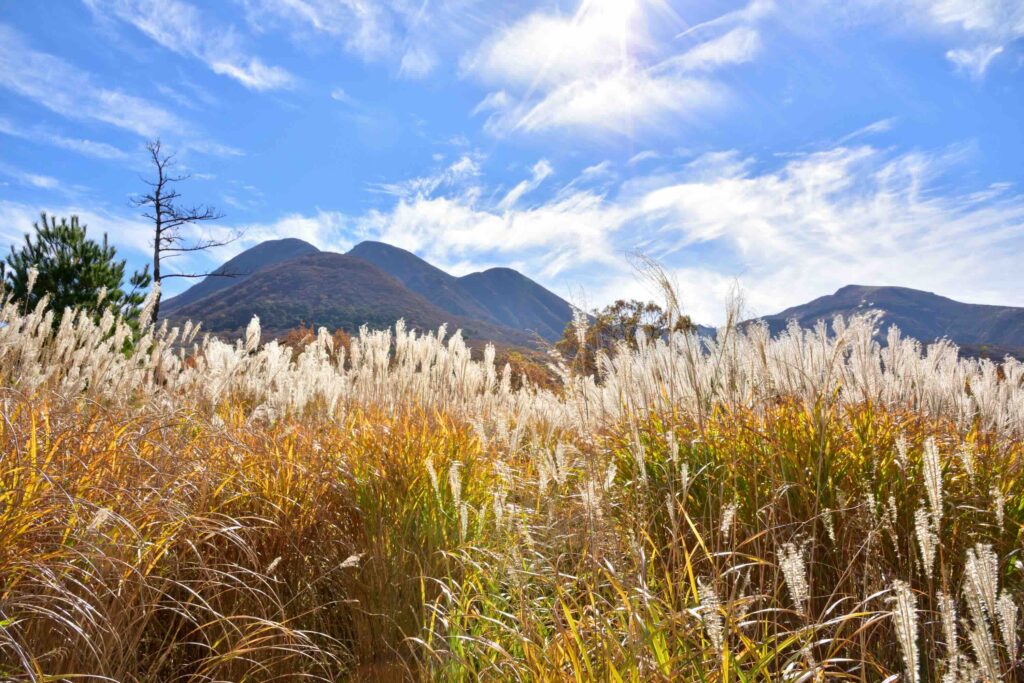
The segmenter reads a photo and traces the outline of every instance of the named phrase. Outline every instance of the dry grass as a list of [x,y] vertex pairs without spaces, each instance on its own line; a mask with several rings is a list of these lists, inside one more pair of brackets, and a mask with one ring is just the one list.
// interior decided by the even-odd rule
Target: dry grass
[[951,681],[1021,679],[1019,605],[1024,594],[1021,365],[951,360],[948,346],[922,350],[898,339],[886,351],[870,344],[871,321],[855,321],[835,338],[807,333],[770,342],[761,332],[722,331],[719,343],[700,350],[684,335],[605,358],[600,378],[566,376],[558,393],[513,384],[486,358],[474,362],[461,342],[364,332],[342,353],[323,337],[296,356],[276,345],[232,347],[207,340],[183,356],[169,331],[155,331],[126,358],[106,331],[82,320],[51,337],[40,310],[26,317],[4,307],[0,346],[0,679],[153,681],[386,680],[670,681],[884,680]]

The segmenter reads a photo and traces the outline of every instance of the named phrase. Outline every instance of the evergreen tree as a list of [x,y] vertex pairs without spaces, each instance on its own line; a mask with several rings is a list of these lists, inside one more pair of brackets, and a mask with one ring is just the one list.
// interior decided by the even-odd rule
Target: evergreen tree
[[[133,273],[125,286],[125,259],[116,260],[116,249],[108,243],[105,233],[101,244],[87,237],[87,226],[80,224],[77,216],[58,221],[44,212],[39,223],[34,224],[35,235],[26,235],[24,244],[18,250],[12,245],[11,252],[0,265],[0,278],[8,296],[28,310],[34,308],[42,297],[49,296],[49,307],[53,312],[58,323],[66,308],[72,307],[91,311],[97,317],[108,308],[129,321],[137,319],[144,296],[143,290],[152,282],[147,268]],[[29,287],[34,268],[35,280]]]

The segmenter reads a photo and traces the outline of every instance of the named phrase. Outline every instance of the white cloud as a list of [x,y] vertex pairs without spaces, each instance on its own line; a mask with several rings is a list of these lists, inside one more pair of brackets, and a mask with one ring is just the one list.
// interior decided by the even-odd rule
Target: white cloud
[[524,180],[520,182],[511,190],[506,195],[498,204],[499,209],[507,211],[516,205],[517,202],[527,193],[539,187],[542,182],[554,172],[552,167],[547,160],[541,159],[532,167],[532,178],[528,180]]
[[789,157],[774,169],[731,151],[701,155],[674,176],[650,176],[629,180],[610,193],[580,189],[578,177],[522,209],[518,200],[550,176],[543,165],[494,204],[484,199],[494,193],[436,184],[434,194],[406,194],[391,207],[351,218],[358,236],[384,240],[414,251],[441,265],[520,261],[527,265],[527,273],[566,295],[574,283],[586,286],[595,305],[623,296],[653,296],[636,283],[623,255],[638,248],[662,260],[678,279],[689,311],[700,322],[719,322],[733,286],[741,285],[752,313],[771,314],[853,283],[915,287],[970,301],[1024,306],[1017,279],[1017,255],[1024,250],[1024,197],[1004,182],[961,194],[938,191],[969,157],[957,149],[941,154],[895,153],[862,144]]
[[460,156],[455,162],[433,174],[409,179],[393,183],[376,184],[371,186],[373,190],[397,197],[405,198],[431,195],[440,189],[455,190],[464,189],[471,192],[477,188],[469,182],[480,176],[480,158],[476,155],[467,153]]
[[711,70],[724,66],[752,61],[762,45],[758,32],[748,27],[738,27],[721,36],[699,44],[690,50],[663,63],[662,68],[670,67],[687,71],[696,70]]
[[459,198],[439,197],[419,197],[401,200],[389,211],[372,211],[359,219],[357,223],[360,235],[369,236],[421,253],[434,262],[445,263],[455,259],[497,253],[514,258],[529,258],[533,275],[552,279],[568,268],[596,262],[613,263],[615,258],[607,237],[621,225],[622,216],[614,207],[608,206],[602,196],[584,191],[577,191],[525,210],[502,210]]
[[180,0],[84,0],[94,12],[103,15],[111,14],[132,25],[165,48],[203,61],[214,72],[235,79],[247,88],[262,91],[288,87],[294,83],[294,77],[282,67],[266,65],[259,57],[247,54],[240,39],[233,28],[213,25],[210,19],[194,6]]
[[333,89],[330,94],[330,96],[333,100],[345,103],[353,103],[353,98],[342,88],[338,87]]
[[428,75],[434,70],[438,60],[435,54],[431,51],[422,47],[415,47],[407,50],[402,57],[399,70],[400,75],[411,78],[422,78]]
[[[463,73],[497,88],[479,103],[473,113],[490,112],[485,127],[498,136],[514,132],[539,132],[555,129],[601,135],[610,133],[632,136],[646,129],[658,128],[717,107],[729,101],[729,89],[712,75],[719,69],[753,60],[762,45],[756,28],[746,24],[705,39],[683,52],[680,43],[660,25],[665,4],[645,1],[593,0],[582,2],[574,15],[537,11],[496,32],[462,60]],[[726,25],[761,17],[759,13],[728,15]]]
[[967,74],[976,80],[983,78],[992,60],[1005,50],[1002,45],[980,45],[969,49],[955,49],[947,51],[946,57],[958,70]]
[[37,143],[46,144],[96,158],[111,160],[125,160],[131,156],[127,153],[109,144],[81,138],[71,138],[50,132],[39,126],[34,126],[30,128],[20,128],[7,119],[0,118],[0,133]]
[[[100,239],[104,233],[108,234],[111,243],[116,246],[121,257],[134,257],[135,262],[145,262],[147,255],[151,253],[151,227],[142,219],[112,213],[108,211],[86,208],[76,204],[62,204],[41,207],[51,216],[61,217],[79,216],[80,222],[88,228],[89,235],[94,239]],[[0,199],[0,223],[9,230],[8,243],[20,241],[23,235],[33,233],[33,224],[39,221],[40,209],[23,203]]]
[[0,24],[0,85],[57,113],[72,119],[92,119],[122,128],[147,137],[154,137],[164,133],[183,133],[187,127],[177,116],[148,101],[115,89],[105,88],[96,83],[92,75],[52,55],[32,49],[19,33],[7,26]]
[[1004,53],[1010,44],[1024,37],[1024,4],[1018,0],[909,0],[897,3],[882,2],[878,0],[860,0],[860,4],[889,16],[895,15],[905,18],[911,29],[941,36],[953,46],[946,51],[946,57],[956,70],[978,80],[984,77],[989,67],[998,56]]
[[894,116],[888,118],[879,120],[871,123],[842,137],[838,142],[839,145],[845,144],[855,139],[889,132],[894,128],[897,120]]
[[754,174],[749,167],[737,176],[735,163],[724,164],[722,174],[671,184],[645,194],[637,200],[641,214],[659,226],[658,244],[667,253],[717,252],[715,271],[724,276],[737,276],[748,292],[748,299],[757,313],[771,313],[850,284],[895,284],[931,290],[971,300],[1023,305],[1015,283],[1016,256],[1024,247],[1024,196],[1010,194],[1005,185],[982,195],[939,195],[931,187],[958,158],[914,153],[893,156],[866,146],[854,148],[841,147],[792,159],[776,171]]
[[306,44],[312,39],[323,37],[337,41],[349,52],[367,62],[392,64],[399,76],[407,78],[422,78],[432,73],[445,54],[457,49],[478,34],[481,23],[499,20],[506,9],[499,3],[488,3],[483,0],[460,0],[434,3],[404,0],[286,0],[243,0],[250,24],[261,31],[284,25],[290,30],[296,42]]
[[702,111],[723,103],[726,98],[725,88],[719,84],[699,79],[670,76],[653,76],[648,73],[625,70],[597,78],[575,80],[552,91],[533,106],[510,109],[505,116],[491,119],[489,129],[494,132],[513,130],[536,132],[557,128],[616,133],[631,135],[638,129],[667,125],[672,118]]
[[[670,174],[664,170],[619,181],[604,163],[573,178],[561,178],[546,160],[539,160],[505,193],[484,183],[484,157],[469,152],[432,174],[382,186],[385,199],[380,208],[356,214],[328,210],[286,215],[275,221],[248,226],[244,239],[195,262],[207,268],[262,240],[288,236],[302,238],[324,249],[343,251],[361,239],[378,239],[412,250],[440,266],[465,272],[492,264],[512,264],[565,296],[582,284],[594,306],[622,296],[654,297],[636,281],[623,254],[639,249],[661,260],[679,281],[686,309],[701,323],[719,323],[732,285],[741,285],[752,313],[771,314],[850,284],[910,286],[974,302],[1024,305],[1024,295],[1019,286],[1019,254],[1024,252],[1024,194],[1006,182],[955,192],[961,167],[970,163],[970,150],[954,149],[942,153],[896,152],[864,144],[838,145],[815,153],[755,159],[731,150],[701,155]],[[150,234],[141,220],[64,206],[57,214],[79,213],[93,229],[109,231],[115,244],[123,244],[144,260]],[[0,200],[0,225],[25,230],[36,217],[36,210]],[[601,190],[586,186],[601,176]],[[230,232],[229,224],[214,229]]]
[[624,62],[642,53],[654,52],[654,47],[646,31],[640,3],[623,0],[593,0],[582,4],[576,15],[570,16],[537,11],[486,39],[479,49],[464,60],[464,68],[486,82],[526,88],[535,87],[556,87],[580,78],[590,77],[599,72],[618,70]]

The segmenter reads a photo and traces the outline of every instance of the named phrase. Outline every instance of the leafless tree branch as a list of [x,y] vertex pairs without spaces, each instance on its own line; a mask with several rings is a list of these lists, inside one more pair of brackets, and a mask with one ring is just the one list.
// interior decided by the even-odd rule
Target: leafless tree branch
[[[238,230],[225,239],[204,238],[188,242],[179,229],[185,226],[193,226],[223,218],[224,214],[213,207],[205,205],[178,206],[176,202],[182,197],[173,185],[191,178],[189,174],[176,174],[169,172],[175,162],[175,154],[164,152],[161,142],[157,139],[147,144],[146,148],[155,171],[155,178],[141,180],[151,189],[147,193],[131,200],[132,207],[147,209],[141,214],[153,224],[153,282],[158,283],[167,278],[233,277],[238,274],[221,272],[179,273],[165,273],[161,271],[161,262],[165,259],[227,245],[239,239],[243,233]],[[153,307],[152,322],[156,322],[159,311],[159,299]]]

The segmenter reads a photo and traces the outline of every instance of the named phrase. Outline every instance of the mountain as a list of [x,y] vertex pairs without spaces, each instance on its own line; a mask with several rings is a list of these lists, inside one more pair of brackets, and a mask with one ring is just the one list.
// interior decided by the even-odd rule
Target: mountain
[[455,314],[495,322],[488,311],[461,287],[459,279],[434,266],[409,251],[380,242],[372,241],[363,241],[349,251],[348,255],[362,259],[372,264],[401,281],[404,285],[440,308]]
[[534,333],[548,341],[556,341],[572,318],[572,310],[569,303],[517,271],[507,268],[494,268],[460,277],[455,277],[437,268],[409,251],[380,242],[367,241],[355,246],[348,254],[369,261],[398,279],[410,289],[448,312]]
[[567,302],[517,271],[509,268],[492,268],[485,271],[469,274],[459,279],[460,285],[485,307],[496,321],[504,325],[533,331],[548,341],[556,341],[560,339],[566,326],[572,319],[572,308]]
[[205,329],[226,336],[240,336],[253,315],[258,315],[266,338],[280,335],[302,323],[354,332],[363,324],[379,329],[393,326],[398,319],[404,319],[408,327],[422,331],[434,331],[443,324],[448,324],[450,333],[460,328],[467,339],[517,345],[529,344],[529,336],[521,331],[455,315],[436,306],[403,285],[400,281],[368,262],[352,256],[326,252],[317,252],[266,266],[231,284],[186,304],[177,306],[168,317],[175,321],[189,319],[202,321]]
[[161,311],[170,314],[205,297],[233,286],[261,268],[309,254],[319,253],[318,248],[302,240],[293,238],[265,241],[237,255],[212,272],[216,274],[229,274],[233,276],[209,276],[184,292],[161,302]]
[[781,332],[792,318],[805,327],[813,326],[819,319],[830,322],[835,315],[848,316],[870,310],[882,311],[882,330],[894,323],[903,334],[927,343],[942,338],[947,338],[957,344],[965,355],[975,356],[984,353],[996,358],[1008,354],[1024,358],[1024,308],[963,303],[929,292],[900,287],[848,285],[831,294],[763,318],[773,333]]

